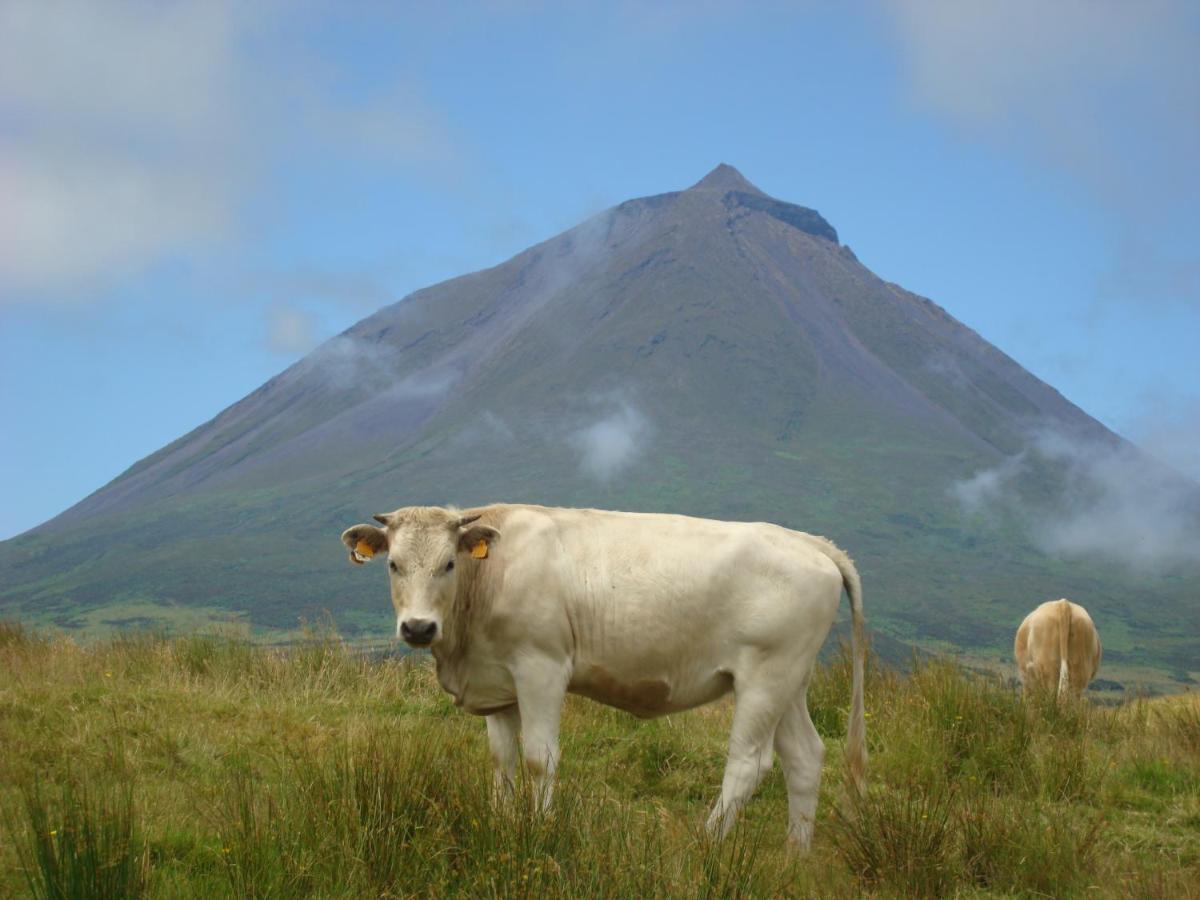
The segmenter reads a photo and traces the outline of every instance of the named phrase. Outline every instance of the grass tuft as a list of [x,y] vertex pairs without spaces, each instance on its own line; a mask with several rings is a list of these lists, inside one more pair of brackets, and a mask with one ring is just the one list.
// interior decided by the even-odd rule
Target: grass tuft
[[955,883],[952,807],[952,796],[948,788],[940,786],[930,792],[923,784],[911,783],[898,789],[876,785],[863,796],[852,790],[832,811],[832,837],[836,850],[848,868],[870,885],[889,887],[911,896],[935,897],[947,894]]
[[61,900],[73,898],[138,898],[144,893],[149,865],[148,851],[136,828],[132,787],[125,785],[106,787],[76,785],[69,781],[59,787],[48,787],[35,783],[25,786],[23,806],[28,827],[16,841],[29,889],[34,897]]

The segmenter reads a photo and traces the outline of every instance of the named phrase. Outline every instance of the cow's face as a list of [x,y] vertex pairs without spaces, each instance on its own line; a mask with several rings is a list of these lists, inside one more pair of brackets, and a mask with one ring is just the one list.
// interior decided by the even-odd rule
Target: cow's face
[[480,516],[463,516],[438,507],[413,507],[373,516],[383,527],[357,525],[342,533],[342,541],[350,550],[350,560],[358,565],[376,556],[386,557],[392,601],[396,616],[396,636],[414,647],[431,647],[443,638],[456,594],[460,567],[473,558],[486,558],[491,544],[499,537],[499,531],[476,521]]

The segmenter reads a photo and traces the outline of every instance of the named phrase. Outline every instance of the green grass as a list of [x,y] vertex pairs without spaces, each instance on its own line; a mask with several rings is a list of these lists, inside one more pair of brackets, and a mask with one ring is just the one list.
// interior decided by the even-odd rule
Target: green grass
[[731,840],[714,846],[700,827],[719,786],[731,706],[727,703],[648,722],[572,697],[564,714],[560,787],[554,811],[539,816],[522,797],[497,809],[491,801],[485,732],[481,721],[456,711],[425,664],[398,658],[370,659],[329,633],[313,634],[285,651],[230,637],[119,636],[87,646],[0,626],[0,895],[183,897],[627,896],[631,897],[926,896],[1195,896],[1200,882],[1200,701],[1188,696],[1105,707],[1022,699],[999,682],[971,676],[944,660],[921,664],[909,676],[873,669],[867,683],[870,790],[861,798],[845,790],[841,750],[849,695],[848,664],[841,658],[815,672],[809,703],[828,750],[813,851],[798,859],[785,848],[786,796],[778,766],[765,780]]
[[148,863],[147,848],[136,829],[131,786],[127,781],[115,787],[102,786],[100,798],[91,796],[87,785],[69,780],[60,786],[51,786],[52,796],[47,796],[42,785],[34,781],[23,786],[25,819],[29,827],[24,842],[18,835],[17,844],[29,889],[34,896],[51,900],[59,898],[133,898],[141,896],[145,889]]

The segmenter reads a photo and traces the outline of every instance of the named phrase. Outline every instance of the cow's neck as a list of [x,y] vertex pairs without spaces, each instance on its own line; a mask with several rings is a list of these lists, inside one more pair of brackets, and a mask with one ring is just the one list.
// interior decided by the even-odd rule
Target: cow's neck
[[444,621],[444,638],[431,651],[434,658],[438,679],[442,687],[461,701],[467,688],[469,659],[473,633],[480,627],[486,612],[486,605],[483,601],[481,572],[478,567],[470,565],[459,575],[453,608]]
[[457,703],[461,703],[467,686],[465,654],[459,653],[445,646],[444,643],[432,649],[436,673],[439,683],[445,691],[453,695]]

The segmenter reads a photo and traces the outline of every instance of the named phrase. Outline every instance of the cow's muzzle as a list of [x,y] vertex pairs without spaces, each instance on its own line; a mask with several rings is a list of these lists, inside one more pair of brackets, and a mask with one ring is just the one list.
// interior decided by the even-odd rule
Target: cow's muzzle
[[416,647],[426,647],[433,641],[437,631],[437,623],[431,620],[421,619],[409,619],[401,622],[400,635],[409,645]]

